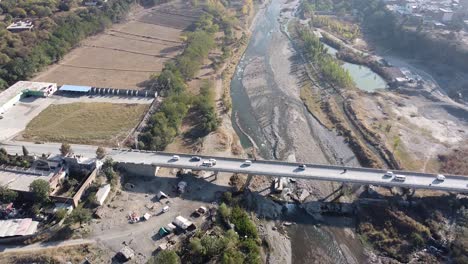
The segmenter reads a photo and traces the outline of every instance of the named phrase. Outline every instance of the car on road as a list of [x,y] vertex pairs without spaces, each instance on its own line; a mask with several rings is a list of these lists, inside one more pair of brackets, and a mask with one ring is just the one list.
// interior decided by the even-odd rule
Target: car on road
[[194,162],[202,160],[201,159],[201,157],[197,156],[192,156],[190,160],[190,161]]
[[305,170],[307,166],[304,164],[302,164],[298,166],[298,169],[303,170]]
[[399,174],[395,175],[395,176],[394,180],[397,181],[404,182],[406,180],[406,176],[404,175],[397,175]]
[[216,165],[216,161],[217,163],[216,159],[210,158],[209,161],[214,165],[212,166]]
[[440,174],[439,173],[436,177],[437,180],[440,181],[444,181],[446,178],[444,175]]
[[245,160],[243,163],[244,166],[250,166],[252,163],[252,161],[250,160]]
[[393,178],[394,177],[394,173],[391,171],[387,171],[384,175],[385,178]]
[[201,166],[208,167],[213,167],[214,165],[211,161],[207,160],[205,160],[201,165]]
[[181,158],[179,157],[181,156],[175,155],[174,156],[173,155],[171,160],[176,161],[177,161]]

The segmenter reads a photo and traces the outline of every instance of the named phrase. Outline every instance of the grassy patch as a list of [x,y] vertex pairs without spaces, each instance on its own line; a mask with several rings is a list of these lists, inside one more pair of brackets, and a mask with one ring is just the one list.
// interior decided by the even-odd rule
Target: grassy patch
[[314,92],[312,88],[308,85],[303,86],[300,92],[300,97],[304,103],[309,112],[313,114],[318,120],[328,128],[331,129],[333,128],[333,125],[327,117],[325,113],[323,111],[321,107],[322,102],[322,98],[318,92]]
[[6,253],[0,255],[0,263],[51,263],[55,264],[62,263],[69,261],[73,263],[79,263],[87,256],[91,261],[97,258],[99,249],[89,245],[82,245],[78,246],[68,246],[62,247],[58,250],[56,249],[48,249],[33,251],[24,252]]
[[23,135],[25,139],[33,141],[45,141],[62,142],[84,144],[92,144],[115,145],[126,137],[132,128],[136,126],[148,108],[148,105],[136,104],[89,103],[71,103],[73,104],[52,105],[47,108],[31,121],[27,126]]

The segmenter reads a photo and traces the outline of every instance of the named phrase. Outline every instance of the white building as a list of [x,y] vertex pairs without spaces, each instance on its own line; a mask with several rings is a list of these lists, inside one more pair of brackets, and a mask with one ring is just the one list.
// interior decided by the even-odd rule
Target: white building
[[30,96],[46,97],[52,95],[57,89],[57,83],[34,82],[24,81],[19,81],[4,91],[0,93],[0,115],[6,111],[23,98],[23,97]]
[[30,30],[32,30],[34,26],[32,21],[28,20],[24,21],[18,21],[13,23],[7,27],[7,31],[8,30],[12,32],[32,31]]
[[105,201],[110,192],[111,188],[110,184],[106,184],[100,188],[99,189],[96,194],[96,200],[99,205],[103,205]]

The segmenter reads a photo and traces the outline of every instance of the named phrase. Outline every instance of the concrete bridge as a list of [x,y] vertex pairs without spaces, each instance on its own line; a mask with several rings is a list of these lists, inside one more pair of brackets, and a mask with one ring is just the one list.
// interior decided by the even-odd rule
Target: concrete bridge
[[[415,189],[427,189],[463,193],[468,193],[468,176],[452,175],[445,175],[446,179],[442,181],[437,180],[435,174],[405,171],[393,171],[394,174],[402,175],[406,177],[405,181],[398,181],[393,177],[385,177],[386,170],[315,164],[306,164],[306,170],[299,169],[299,163],[261,160],[252,161],[252,165],[246,165],[243,159],[196,155],[202,159],[198,161],[192,160],[192,155],[171,153],[120,149],[108,149],[108,156],[118,162],[138,164],[149,166],[210,171],[217,172],[242,173],[253,175],[264,175],[278,177],[285,177],[325,181],[333,181],[337,182],[394,187],[403,187]],[[58,153],[60,145],[56,143],[38,144],[23,142],[0,143],[0,147],[5,148],[8,152],[21,154],[23,145],[32,153],[39,155],[43,153]],[[75,153],[90,157],[95,157],[96,146],[78,145],[71,145]],[[209,167],[202,165],[203,160],[216,159],[216,165]],[[173,159],[173,155],[179,155],[179,160]]]

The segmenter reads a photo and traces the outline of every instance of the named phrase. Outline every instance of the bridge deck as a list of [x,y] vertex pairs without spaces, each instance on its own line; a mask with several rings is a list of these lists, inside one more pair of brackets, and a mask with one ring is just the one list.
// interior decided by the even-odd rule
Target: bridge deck
[[[120,150],[112,149],[108,149],[108,156],[112,157],[115,161],[164,167],[181,168],[186,169],[264,175],[279,177],[286,177],[317,180],[355,183],[364,185],[368,184],[384,186],[394,186],[421,189],[428,189],[464,193],[468,193],[468,176],[450,175],[446,175],[445,181],[436,181],[436,174],[404,171],[392,171],[396,174],[407,176],[404,182],[395,181],[393,178],[384,176],[386,170],[338,166],[311,164],[307,164],[306,170],[298,170],[299,163],[294,163],[275,161],[252,161],[252,166],[243,166],[244,159],[229,158],[221,157],[199,156],[203,159],[197,162],[190,161],[191,155],[177,154],[181,159],[177,161],[171,160],[173,153]],[[38,144],[23,142],[7,142],[5,143],[0,143],[0,147],[4,147],[8,152],[22,154],[22,145],[25,145],[31,154],[33,153],[40,155],[43,153],[58,153],[60,145],[56,143]],[[71,145],[75,153],[90,157],[95,157],[96,146],[80,145]],[[203,160],[211,158],[216,158],[217,164],[212,167],[206,167],[200,166]],[[345,167],[347,171],[344,173]]]
[[[176,154],[181,158],[178,161],[172,160],[173,154],[160,152],[141,152],[113,151],[112,156],[115,161],[175,168],[224,172],[252,174],[257,175],[265,175],[279,177],[286,177],[317,180],[355,183],[360,184],[368,184],[384,186],[393,186],[423,189],[428,189],[457,192],[464,192],[468,193],[468,177],[456,175],[446,175],[445,181],[440,181],[436,180],[436,174],[402,171],[393,171],[394,173],[406,176],[405,182],[400,182],[391,177],[385,177],[386,170],[312,164],[307,164],[305,171],[298,168],[299,163],[293,163],[273,161],[252,161],[252,165],[249,166],[243,165],[244,159],[227,158],[219,157],[199,156],[203,159],[197,162],[191,161],[191,155]],[[209,167],[201,166],[203,160],[207,160],[210,158],[215,158],[217,162],[215,166]]]

